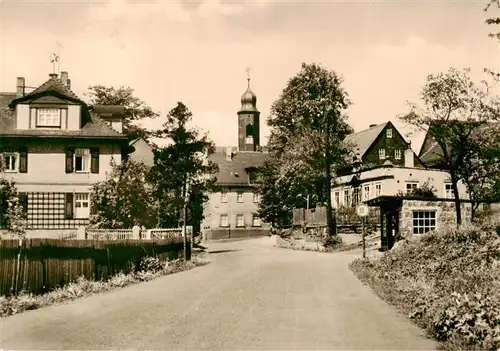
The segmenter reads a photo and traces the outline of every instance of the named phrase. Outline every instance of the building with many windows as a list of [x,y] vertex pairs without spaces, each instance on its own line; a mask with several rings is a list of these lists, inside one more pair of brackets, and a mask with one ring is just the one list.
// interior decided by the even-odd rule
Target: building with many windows
[[259,195],[256,193],[254,183],[256,172],[264,163],[268,154],[260,145],[259,112],[256,106],[256,96],[250,88],[250,82],[241,99],[241,108],[238,112],[238,147],[217,147],[215,153],[210,156],[210,160],[217,164],[219,168],[217,175],[216,191],[211,193],[205,207],[203,226],[206,238],[211,239],[243,237],[268,234],[269,228],[268,224],[261,221],[257,214],[258,205],[260,200]]
[[17,78],[17,92],[13,94],[1,94],[0,119],[0,151],[5,167],[5,175],[15,181],[21,200],[27,211],[29,229],[71,229],[88,224],[91,209],[90,194],[92,186],[95,182],[104,180],[106,172],[111,170],[110,162],[113,158],[117,164],[127,155],[129,147],[127,139],[122,133],[122,110],[118,106],[114,114],[101,116],[71,91],[67,71],[60,74],[50,74],[48,80],[30,92],[26,92],[25,78]]

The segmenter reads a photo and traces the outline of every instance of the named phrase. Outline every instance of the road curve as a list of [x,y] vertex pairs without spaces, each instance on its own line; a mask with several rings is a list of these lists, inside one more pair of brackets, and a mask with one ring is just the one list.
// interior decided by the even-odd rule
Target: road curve
[[262,246],[252,240],[240,242],[214,243],[209,245],[211,264],[203,267],[71,302],[9,317],[0,321],[0,347],[4,350],[102,350],[106,349],[123,350],[245,350],[436,350],[436,344],[423,336],[423,332],[381,300],[348,270],[347,265],[352,256],[340,253],[334,254],[295,251]]

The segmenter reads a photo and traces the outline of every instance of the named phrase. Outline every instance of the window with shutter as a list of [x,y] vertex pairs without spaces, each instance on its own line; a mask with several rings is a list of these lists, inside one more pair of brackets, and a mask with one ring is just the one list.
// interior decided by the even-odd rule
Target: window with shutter
[[22,173],[27,173],[28,171],[28,151],[27,147],[22,147],[21,149],[20,147],[19,158],[20,156],[19,165],[19,172]]
[[66,173],[72,173],[73,171],[73,149],[68,149],[70,148],[66,149],[66,154],[65,163]]
[[97,148],[92,148],[91,150],[90,148],[91,158],[91,173],[99,173],[99,149]]
[[73,193],[66,193],[65,196],[65,218],[68,219],[72,219],[73,217]]

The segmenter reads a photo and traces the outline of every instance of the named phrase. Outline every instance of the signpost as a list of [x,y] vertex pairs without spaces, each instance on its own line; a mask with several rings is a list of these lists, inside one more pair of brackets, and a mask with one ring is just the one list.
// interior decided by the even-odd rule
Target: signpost
[[365,217],[368,216],[369,212],[369,208],[366,204],[361,204],[357,206],[356,210],[357,216],[361,217],[362,225],[362,236],[363,254],[363,258],[366,258],[366,249],[365,230]]

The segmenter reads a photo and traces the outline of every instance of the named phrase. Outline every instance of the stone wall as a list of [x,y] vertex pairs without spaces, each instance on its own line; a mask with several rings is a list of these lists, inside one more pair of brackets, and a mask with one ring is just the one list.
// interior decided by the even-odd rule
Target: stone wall
[[[413,211],[436,211],[436,230],[438,231],[446,227],[452,226],[456,226],[456,213],[454,200],[445,201],[443,200],[430,201],[414,200],[403,200],[402,208],[399,215],[399,229],[401,237],[408,238],[413,235]],[[471,204],[464,202],[461,205],[462,223],[471,221]]]

